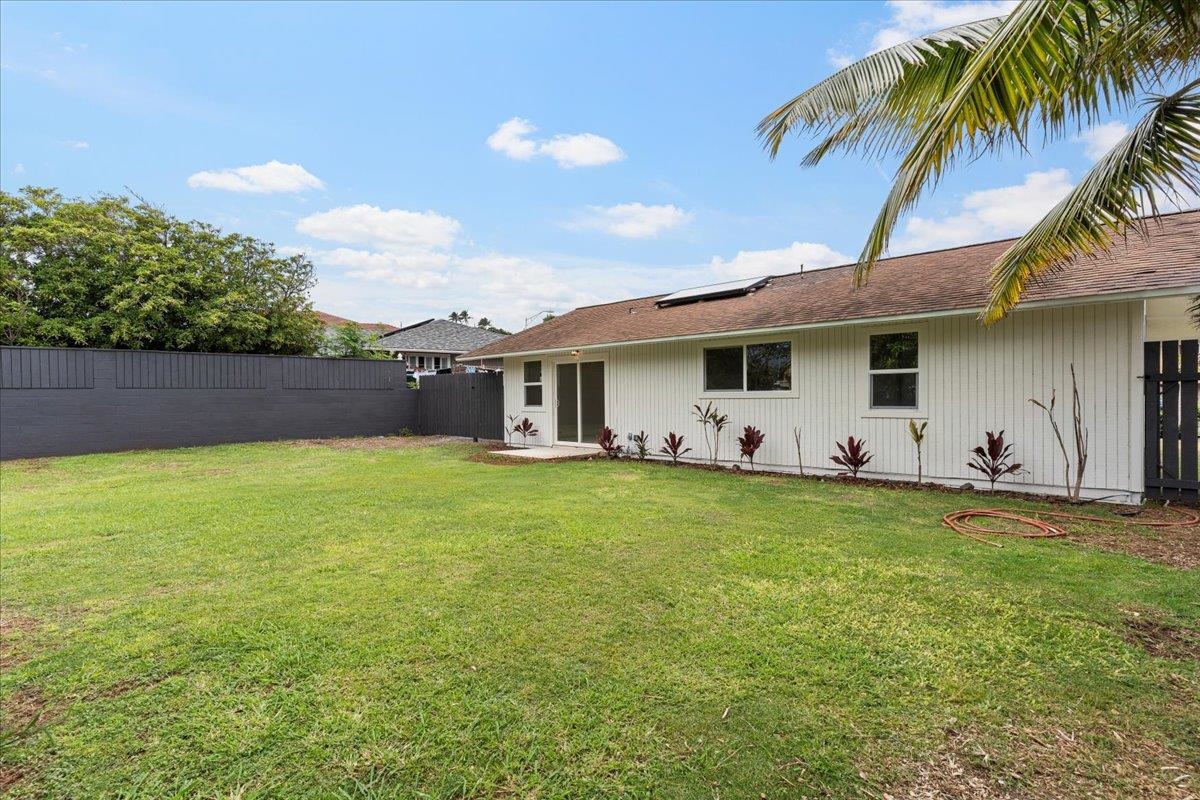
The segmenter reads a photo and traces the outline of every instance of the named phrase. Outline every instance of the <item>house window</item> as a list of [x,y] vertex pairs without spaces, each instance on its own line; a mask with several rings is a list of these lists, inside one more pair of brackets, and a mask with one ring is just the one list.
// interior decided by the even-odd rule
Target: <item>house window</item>
[[542,367],[542,361],[525,361],[523,365],[524,407],[541,407],[543,403]]
[[417,357],[417,369],[423,371],[426,369],[426,357],[422,355]]
[[914,409],[918,408],[918,333],[912,332],[877,334],[869,336],[869,363],[870,403],[872,409],[888,409],[893,408]]
[[439,356],[433,356],[432,360],[433,362],[433,370],[440,370],[442,367],[442,358]]
[[704,349],[704,361],[705,391],[786,391],[791,389],[791,343],[785,341],[768,343]]

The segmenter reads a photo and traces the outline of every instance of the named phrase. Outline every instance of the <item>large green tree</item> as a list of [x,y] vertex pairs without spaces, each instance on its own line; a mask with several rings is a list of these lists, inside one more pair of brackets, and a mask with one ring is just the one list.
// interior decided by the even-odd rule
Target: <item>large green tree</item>
[[334,328],[331,334],[326,335],[318,350],[320,355],[330,357],[354,358],[380,360],[385,360],[393,358],[387,351],[373,349],[373,345],[377,342],[379,335],[365,331],[352,321],[348,321]]
[[0,342],[11,345],[80,346],[190,351],[298,354],[314,353],[321,338],[321,326],[313,314],[308,293],[314,283],[313,266],[304,256],[280,256],[270,244],[239,234],[226,234],[206,223],[179,220],[142,201],[107,195],[93,200],[67,199],[52,189],[28,187],[15,194],[0,191]]
[[1027,148],[1075,134],[1112,113],[1141,109],[1141,118],[1046,216],[1024,235],[995,263],[985,321],[999,320],[1017,304],[1024,289],[1039,275],[1104,251],[1116,236],[1150,231],[1142,217],[1182,194],[1200,192],[1200,3],[1195,0],[1024,0],[1008,16],[960,25],[877,52],[835,73],[769,114],[759,125],[759,133],[773,158],[790,132],[816,134],[820,140],[801,162],[810,167],[834,152],[852,152],[872,159],[900,157],[896,178],[859,258],[855,281],[863,282],[885,250],[898,220],[953,167],[991,152]]

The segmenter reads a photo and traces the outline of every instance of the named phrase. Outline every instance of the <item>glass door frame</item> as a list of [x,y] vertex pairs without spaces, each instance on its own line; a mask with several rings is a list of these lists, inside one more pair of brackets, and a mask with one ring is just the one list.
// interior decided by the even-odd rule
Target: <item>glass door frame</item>
[[599,449],[597,442],[588,441],[562,440],[558,438],[559,428],[558,424],[561,411],[559,404],[559,367],[563,365],[573,365],[576,383],[576,400],[575,407],[577,438],[581,435],[583,398],[581,388],[579,364],[597,362],[603,365],[604,387],[603,385],[605,419],[602,424],[606,425],[610,406],[608,400],[609,378],[608,358],[604,355],[567,356],[551,359],[550,364],[554,378],[553,396],[552,441],[554,446],[584,447]]

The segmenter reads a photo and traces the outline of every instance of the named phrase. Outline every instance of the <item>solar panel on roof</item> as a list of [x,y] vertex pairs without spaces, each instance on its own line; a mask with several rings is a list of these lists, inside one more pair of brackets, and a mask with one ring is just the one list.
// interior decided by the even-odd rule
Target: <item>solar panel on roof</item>
[[721,298],[745,295],[762,287],[768,282],[769,277],[756,277],[684,289],[665,296],[656,301],[656,305],[661,307]]

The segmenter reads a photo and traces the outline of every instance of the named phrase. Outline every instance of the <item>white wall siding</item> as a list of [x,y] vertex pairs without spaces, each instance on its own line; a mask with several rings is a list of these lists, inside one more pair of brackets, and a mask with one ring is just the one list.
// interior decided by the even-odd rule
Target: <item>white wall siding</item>
[[[1063,482],[1063,461],[1045,416],[1027,398],[1047,399],[1057,388],[1059,423],[1070,437],[1070,364],[1075,363],[1090,441],[1090,457],[1084,482],[1091,496],[1141,490],[1141,355],[1143,304],[1138,301],[1024,311],[993,327],[983,328],[974,316],[944,316],[906,325],[850,325],[806,330],[744,340],[793,342],[793,391],[788,397],[722,396],[711,399],[733,422],[722,438],[720,457],[729,463],[738,461],[736,435],[749,423],[763,429],[767,439],[756,461],[763,466],[795,468],[797,461],[792,429],[802,427],[804,467],[833,471],[834,442],[852,435],[865,438],[874,458],[867,471],[892,477],[916,475],[915,450],[906,432],[908,416],[926,417],[925,473],[931,479],[987,485],[984,478],[966,467],[969,449],[984,442],[986,430],[1005,430],[1027,472],[1004,483],[1033,491],[1052,491]],[[586,352],[583,358],[606,358],[606,420],[620,435],[645,430],[657,444],[669,430],[684,435],[696,458],[705,456],[702,430],[689,411],[694,403],[704,404],[702,350],[715,339],[614,347],[603,353]],[[884,416],[867,408],[867,334],[882,331],[918,330],[919,336],[921,413]],[[505,360],[506,412],[530,417],[540,430],[539,443],[551,442],[554,368],[549,357],[545,361],[545,407],[541,411],[522,408],[521,359]]]

